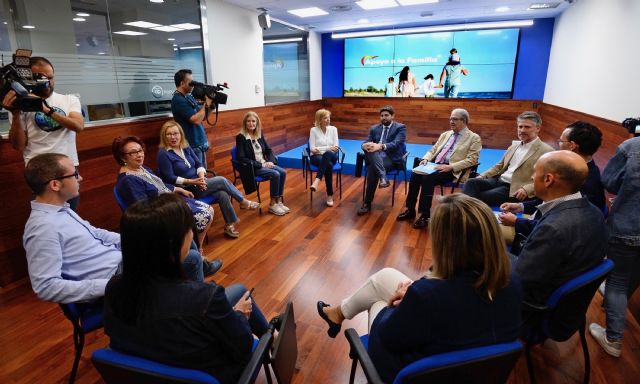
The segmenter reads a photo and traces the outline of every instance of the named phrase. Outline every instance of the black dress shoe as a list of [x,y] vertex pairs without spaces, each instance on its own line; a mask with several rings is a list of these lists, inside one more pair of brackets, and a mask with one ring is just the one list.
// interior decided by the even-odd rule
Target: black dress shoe
[[378,188],[386,188],[390,186],[390,185],[389,181],[385,178],[381,178],[379,182]]
[[365,203],[358,209],[357,214],[359,216],[361,216],[366,214],[370,212],[371,208],[370,204],[366,203]]
[[422,215],[414,222],[413,227],[416,228],[424,228],[427,226],[429,219],[430,218],[424,215]]
[[416,217],[416,213],[414,210],[406,209],[404,212],[400,213],[397,217],[397,221],[403,221],[411,219],[413,219]]
[[317,309],[318,313],[323,320],[329,325],[329,329],[327,331],[328,337],[335,338],[340,331],[341,327],[341,324],[338,324],[329,319],[329,318],[323,310],[324,307],[328,307],[331,306],[321,301],[317,301]]
[[222,267],[223,263],[221,259],[216,259],[212,261],[209,261],[205,259],[203,259],[203,273],[205,278],[214,274]]

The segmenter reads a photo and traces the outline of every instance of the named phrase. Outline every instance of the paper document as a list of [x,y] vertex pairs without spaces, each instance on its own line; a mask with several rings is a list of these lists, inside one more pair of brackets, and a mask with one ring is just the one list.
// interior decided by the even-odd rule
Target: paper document
[[412,172],[414,172],[418,174],[431,174],[436,172],[438,171],[434,168],[438,164],[431,162],[427,162],[426,164],[422,165],[420,165],[412,169]]

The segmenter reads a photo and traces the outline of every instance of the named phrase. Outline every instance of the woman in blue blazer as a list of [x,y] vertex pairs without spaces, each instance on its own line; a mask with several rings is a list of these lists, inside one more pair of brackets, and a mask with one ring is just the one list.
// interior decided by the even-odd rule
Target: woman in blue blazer
[[245,199],[242,193],[228,180],[222,176],[206,177],[206,165],[202,164],[199,158],[188,144],[181,126],[175,120],[169,120],[163,124],[160,134],[160,146],[157,157],[159,168],[159,175],[165,183],[181,186],[185,189],[193,193],[196,198],[212,195],[219,206],[226,224],[224,232],[228,237],[236,238],[240,235],[235,226],[239,221],[230,199],[236,200],[239,204],[241,209],[256,209],[260,207],[259,203]]
[[443,198],[436,207],[430,222],[433,265],[425,275],[414,281],[395,269],[386,268],[369,277],[363,285],[338,306],[332,307],[319,300],[317,307],[319,314],[329,325],[328,334],[334,338],[340,330],[343,321],[365,311],[369,311],[369,338],[368,351],[383,380],[390,383],[404,366],[429,355],[515,340],[518,336],[521,312],[522,290],[519,278],[511,272],[510,264],[496,219],[490,208],[477,199],[461,194],[452,194]]

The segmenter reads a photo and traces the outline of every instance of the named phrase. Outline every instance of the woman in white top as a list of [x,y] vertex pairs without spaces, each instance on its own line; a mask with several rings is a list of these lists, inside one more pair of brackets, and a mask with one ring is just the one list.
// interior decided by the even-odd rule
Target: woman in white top
[[333,206],[332,170],[334,165],[338,160],[339,145],[337,128],[330,125],[330,112],[325,109],[319,109],[315,115],[315,126],[311,128],[309,140],[310,158],[312,164],[318,167],[318,172],[311,188],[312,192],[316,192],[324,176],[325,179],[327,198],[326,203],[329,207]]

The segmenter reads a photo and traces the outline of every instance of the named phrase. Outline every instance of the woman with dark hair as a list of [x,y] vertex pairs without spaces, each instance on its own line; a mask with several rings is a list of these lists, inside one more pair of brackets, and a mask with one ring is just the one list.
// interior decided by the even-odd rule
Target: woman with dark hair
[[203,241],[213,217],[213,209],[206,204],[193,199],[193,193],[177,186],[166,184],[147,167],[143,165],[145,156],[145,146],[141,139],[135,136],[130,136],[123,138],[119,137],[115,138],[112,144],[113,156],[121,167],[117,178],[116,189],[117,193],[127,206],[137,201],[154,197],[160,194],[174,192],[185,197],[188,204],[192,211],[198,236],[197,243],[201,251]]
[[415,76],[411,72],[409,66],[405,66],[399,73],[399,89],[401,93],[402,97],[413,97],[415,91],[417,87]]
[[432,267],[423,277],[414,281],[395,269],[386,268],[369,277],[363,285],[338,306],[332,307],[319,300],[317,304],[318,314],[329,324],[328,335],[334,338],[340,330],[343,321],[365,311],[369,312],[369,336],[368,351],[383,380],[390,383],[404,366],[429,355],[515,340],[519,334],[522,294],[521,284],[518,276],[510,272],[510,262],[493,212],[481,201],[462,194],[452,194],[443,198],[436,207],[429,226],[433,261]]
[[186,141],[184,132],[180,125],[174,120],[169,120],[163,124],[160,133],[160,147],[157,157],[159,168],[159,175],[165,183],[178,185],[191,192],[198,198],[209,196],[215,197],[222,213],[225,223],[224,233],[231,238],[239,238],[239,233],[235,226],[239,220],[231,202],[231,198],[237,200],[241,209],[258,209],[261,204],[246,199],[240,191],[228,180],[222,176],[206,177],[207,171],[194,151]]
[[269,330],[269,325],[257,305],[253,304],[248,292],[244,286],[235,284],[226,289],[212,281],[207,283],[186,280],[180,263],[186,256],[193,238],[192,229],[194,222],[192,213],[184,200],[174,194],[162,194],[133,204],[124,212],[120,223],[123,264],[123,273],[112,278],[107,285],[105,293],[104,325],[113,349],[170,365],[200,370],[210,373],[222,383],[236,382],[252,353],[253,334],[260,336]]
[[255,171],[255,175],[263,177],[270,180],[270,201],[269,212],[275,215],[282,216],[290,212],[289,208],[283,204],[284,187],[286,176],[286,170],[277,165],[277,160],[272,150],[267,143],[262,133],[262,128],[259,116],[254,111],[249,111],[244,115],[242,126],[236,138],[237,160],[242,163],[251,164]]

